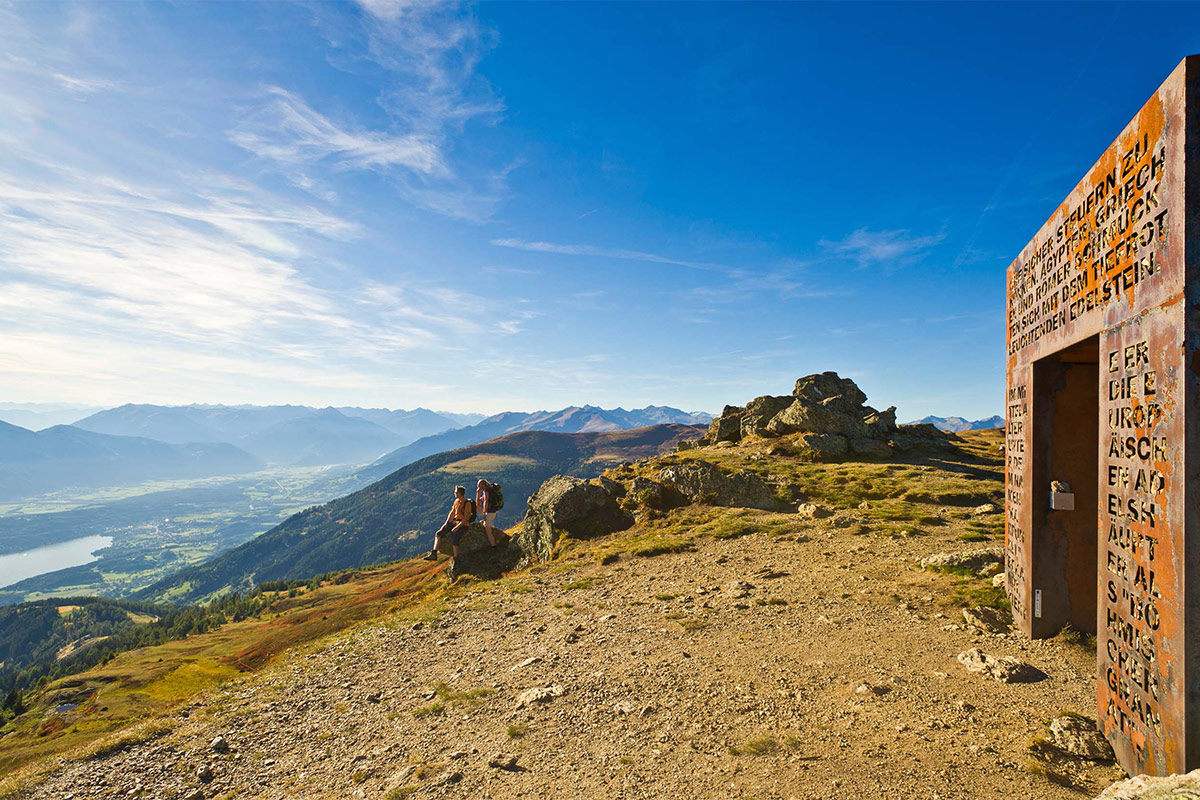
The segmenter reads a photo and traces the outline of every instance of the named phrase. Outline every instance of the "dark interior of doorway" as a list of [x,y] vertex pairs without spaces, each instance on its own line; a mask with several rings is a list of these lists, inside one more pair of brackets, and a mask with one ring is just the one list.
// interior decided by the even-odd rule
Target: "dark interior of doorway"
[[[1099,415],[1100,411],[1099,336],[1094,336],[1034,363],[1034,535],[1035,563],[1042,565],[1034,576],[1034,587],[1042,591],[1042,618],[1033,622],[1045,634],[1068,625],[1081,632],[1095,633],[1097,629]],[[1067,482],[1074,496],[1074,510],[1051,510],[1051,481]]]

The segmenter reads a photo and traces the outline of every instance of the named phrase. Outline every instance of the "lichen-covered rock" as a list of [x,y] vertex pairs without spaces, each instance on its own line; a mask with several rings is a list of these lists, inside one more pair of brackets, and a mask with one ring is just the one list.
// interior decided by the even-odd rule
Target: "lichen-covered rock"
[[889,445],[885,442],[874,439],[862,438],[850,439],[850,449],[854,454],[871,458],[882,458],[890,456],[893,452]]
[[982,607],[965,608],[961,611],[965,622],[971,627],[987,633],[1004,633],[1010,629],[1012,621],[1011,614],[996,608],[981,606]]
[[846,437],[834,434],[823,434],[811,433],[801,435],[797,443],[811,451],[816,456],[822,459],[834,459],[844,457],[850,448]]
[[812,503],[802,503],[797,506],[797,513],[800,517],[808,519],[818,519],[832,516],[832,511],[822,506]]
[[881,438],[889,437],[897,430],[896,417],[896,408],[893,406],[881,412],[867,407],[867,414],[863,417],[864,422],[871,431],[873,436]]
[[739,407],[726,405],[721,415],[710,423],[709,429],[701,441],[710,444],[722,442],[735,442],[741,439],[741,421],[744,410]]
[[[462,556],[490,548],[484,525],[480,522],[470,524],[461,537],[459,543],[459,555]],[[450,537],[447,536],[437,540],[437,548],[439,552],[448,555],[453,555],[453,548]],[[506,542],[507,538],[501,529],[495,528],[494,534],[500,542]]]
[[661,483],[641,476],[636,476],[629,485],[626,494],[640,505],[661,509],[671,506],[668,488]]
[[805,376],[797,380],[793,392],[794,397],[803,398],[813,403],[821,403],[833,400],[833,404],[851,409],[862,406],[868,398],[850,378],[841,378],[836,372],[827,371],[822,373]]
[[822,405],[813,403],[799,397],[766,424],[766,430],[776,435],[804,432],[823,434],[846,435],[865,438],[869,433],[867,426],[860,418],[833,410]]
[[740,416],[740,434],[743,438],[748,436],[761,434],[765,431],[769,422],[795,400],[789,396],[761,396],[747,403],[744,411]]
[[956,437],[929,425],[897,426],[894,406],[882,411],[865,405],[866,395],[851,379],[843,378],[831,371],[799,378],[790,396],[761,396],[750,401],[745,407],[729,406],[712,422],[706,434],[693,445],[680,445],[679,450],[711,445],[728,447],[750,436],[768,438],[794,435],[843,437],[847,441],[829,440],[812,440],[806,447],[811,454],[820,459],[841,459],[851,455],[867,458],[886,458],[896,451],[907,451],[917,448],[948,447]]
[[712,464],[702,461],[693,461],[688,463],[668,466],[659,471],[658,477],[661,482],[679,492],[690,501],[710,505],[733,507],[744,507],[776,510],[782,505],[773,487],[756,474],[744,471],[728,473],[722,471]]
[[1057,748],[1069,754],[1095,761],[1109,762],[1115,758],[1110,744],[1099,731],[1093,719],[1075,714],[1065,714],[1051,720],[1050,727],[1051,740]]
[[957,660],[970,672],[989,675],[999,681],[1006,683],[1026,683],[1039,681],[1047,677],[1045,673],[1032,665],[1018,660],[1012,657],[994,657],[984,652],[979,647],[973,647],[959,654]]
[[1182,800],[1200,795],[1200,769],[1188,773],[1163,777],[1157,777],[1146,775],[1139,775],[1111,785],[1098,796],[1095,800]]
[[629,527],[634,521],[617,506],[613,493],[600,484],[568,476],[559,475],[548,479],[528,501],[525,521],[515,540],[518,547],[531,559],[541,561],[549,559],[559,536],[563,534],[583,537],[607,533]]
[[952,553],[944,552],[937,553],[924,558],[920,563],[920,567],[928,569],[946,569],[961,568],[977,571],[991,563],[1002,563],[1004,556],[1002,547],[982,547]]

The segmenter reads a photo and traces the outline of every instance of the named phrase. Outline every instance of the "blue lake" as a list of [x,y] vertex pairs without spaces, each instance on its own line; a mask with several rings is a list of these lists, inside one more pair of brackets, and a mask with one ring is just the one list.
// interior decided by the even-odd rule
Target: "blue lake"
[[0,587],[5,587],[26,579],[58,570],[88,564],[98,559],[94,553],[112,544],[112,536],[93,535],[45,546],[21,553],[0,556]]

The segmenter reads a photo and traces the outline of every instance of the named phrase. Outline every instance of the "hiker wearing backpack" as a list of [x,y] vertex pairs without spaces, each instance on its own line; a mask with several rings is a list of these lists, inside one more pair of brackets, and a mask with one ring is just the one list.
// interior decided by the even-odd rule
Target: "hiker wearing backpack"
[[443,536],[450,536],[453,552],[453,558],[457,559],[461,537],[476,518],[476,503],[466,497],[466,490],[464,486],[456,486],[454,490],[455,500],[443,526],[435,535],[434,547],[424,560],[436,561],[439,547]]
[[493,530],[493,525],[496,514],[503,506],[503,498],[501,487],[497,484],[491,483],[482,478],[477,481],[476,506],[484,521],[485,531],[491,547],[496,547],[497,543]]

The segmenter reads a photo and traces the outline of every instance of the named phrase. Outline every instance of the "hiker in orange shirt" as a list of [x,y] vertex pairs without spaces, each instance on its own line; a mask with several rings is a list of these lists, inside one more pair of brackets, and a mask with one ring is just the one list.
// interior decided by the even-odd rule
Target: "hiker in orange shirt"
[[435,535],[434,547],[424,560],[437,561],[439,545],[443,536],[450,535],[453,552],[453,558],[457,559],[459,548],[459,542],[475,516],[474,502],[466,498],[466,490],[464,486],[456,486],[454,490],[454,502],[443,526]]

